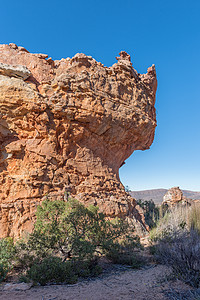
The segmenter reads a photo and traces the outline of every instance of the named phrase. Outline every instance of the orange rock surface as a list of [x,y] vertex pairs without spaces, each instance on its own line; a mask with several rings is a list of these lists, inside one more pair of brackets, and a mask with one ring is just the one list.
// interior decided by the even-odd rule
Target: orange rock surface
[[[189,199],[184,196],[182,190],[178,187],[173,187],[169,189],[165,195],[164,195],[162,204],[167,204],[170,208],[176,206],[180,204],[183,205],[187,205],[185,204],[191,205],[192,202],[194,202],[194,200]],[[196,200],[197,202],[199,201],[197,200]]]
[[156,124],[156,117],[154,105],[157,83],[154,65],[148,69],[147,74],[138,74],[132,66],[129,55],[123,51],[117,59],[119,61],[110,67],[105,67],[90,56],[78,54],[71,58],[54,61],[45,54],[32,54],[22,47],[18,47],[14,44],[0,45],[0,217],[0,237],[10,236],[17,237],[26,231],[30,232],[33,227],[36,207],[47,195],[51,198],[63,198],[67,200],[68,193],[87,205],[91,204],[96,205],[109,217],[122,216],[134,221],[136,226],[144,221],[143,217],[135,201],[125,190],[119,179],[119,168],[134,150],[144,150],[149,148],[153,141]]

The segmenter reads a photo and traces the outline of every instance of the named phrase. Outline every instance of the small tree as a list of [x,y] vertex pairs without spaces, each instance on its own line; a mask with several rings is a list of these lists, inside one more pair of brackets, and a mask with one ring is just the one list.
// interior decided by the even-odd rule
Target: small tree
[[54,255],[60,255],[64,261],[68,259],[83,260],[91,260],[99,255],[108,253],[114,249],[120,249],[133,248],[139,244],[138,238],[134,236],[134,228],[130,229],[128,223],[121,219],[115,219],[112,221],[106,220],[104,214],[98,212],[98,208],[93,206],[86,208],[84,205],[73,199],[68,199],[68,201],[52,201],[47,199],[38,207],[36,215],[37,219],[33,233],[29,237],[27,243],[21,243],[20,247],[30,254],[27,256],[30,258],[29,263],[33,262],[35,259],[47,257]]

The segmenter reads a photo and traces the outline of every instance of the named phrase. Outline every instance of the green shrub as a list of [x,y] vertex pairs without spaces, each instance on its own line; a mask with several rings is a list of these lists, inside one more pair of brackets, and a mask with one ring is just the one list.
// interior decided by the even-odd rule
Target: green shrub
[[7,265],[0,263],[0,282],[4,281],[8,273],[9,269]]
[[0,240],[0,263],[2,263],[8,265],[8,266],[11,265],[11,262],[14,257],[16,253],[16,249],[13,242],[12,238],[3,238],[1,239]]
[[6,277],[9,271],[11,270],[14,258],[16,253],[16,249],[14,245],[13,240],[10,238],[3,238],[1,239],[0,240],[0,282],[2,282]]
[[56,257],[50,257],[42,260],[39,264],[35,264],[31,266],[27,273],[27,277],[31,279],[34,283],[38,283],[42,285],[46,285],[48,283],[57,283],[55,284],[63,283],[67,283],[72,284],[76,282],[77,282],[77,276],[75,273],[71,262],[63,262],[60,258]]
[[76,275],[79,277],[87,278],[88,277],[93,277],[97,276],[102,273],[102,269],[100,265],[99,267],[97,260],[92,260],[90,261],[74,261],[73,264],[73,269]]
[[112,250],[114,251],[110,251],[107,256],[112,262],[112,263],[117,264],[127,265],[132,267],[133,268],[140,268],[143,264],[144,266],[144,260],[139,256],[132,252],[131,253],[125,252],[116,251]]
[[69,259],[75,259],[79,261],[92,260],[97,256],[107,253],[109,249],[113,244],[117,244],[121,241],[125,240],[126,242],[130,240],[129,245],[131,245],[132,249],[139,244],[139,239],[132,237],[134,233],[134,228],[130,229],[128,223],[121,219],[116,219],[112,221],[106,220],[104,215],[98,212],[98,208],[91,206],[87,208],[76,200],[70,198],[67,202],[61,201],[51,201],[47,199],[37,208],[37,219],[33,233],[29,237],[28,241],[20,246],[29,254],[31,264],[36,258],[45,258],[56,254],[61,256],[64,260]]
[[25,274],[23,274],[19,276],[18,281],[20,283],[24,282],[25,283],[30,283],[31,279],[30,281],[30,277],[29,279]]
[[73,283],[77,282],[78,277],[91,277],[99,275],[102,271],[102,268],[98,265],[96,261],[69,261],[63,262],[60,258],[56,257],[51,257],[43,259],[40,263],[34,263],[31,267],[27,272],[27,276],[21,276],[20,281],[27,282],[31,280],[36,283],[43,285],[55,283],[57,284],[62,283],[74,284]]
[[112,263],[117,264],[128,265],[134,268],[138,268],[142,266],[144,262],[138,254],[136,254],[135,249],[137,247],[141,249],[143,249],[141,245],[140,246],[138,237],[134,237],[130,238],[131,237],[126,237],[126,239],[119,242],[120,243],[115,243],[111,244],[107,250],[106,257],[112,261]]
[[134,254],[134,249],[140,246],[139,238],[134,235],[134,228],[130,226],[125,220],[117,218],[111,221],[106,219],[104,215],[98,211],[97,207],[91,206],[87,208],[76,200],[68,198],[68,201],[52,201],[48,199],[44,201],[38,206],[36,214],[37,218],[33,232],[28,236],[16,244],[15,249],[17,253],[17,258],[16,263],[25,271],[26,277],[22,276],[20,280],[32,280],[43,285],[50,283],[59,283],[63,282],[70,283],[75,281],[79,277],[97,276],[102,270],[98,264],[100,256],[105,255],[115,262],[117,257],[121,257],[121,263],[131,264],[133,266],[139,265]]

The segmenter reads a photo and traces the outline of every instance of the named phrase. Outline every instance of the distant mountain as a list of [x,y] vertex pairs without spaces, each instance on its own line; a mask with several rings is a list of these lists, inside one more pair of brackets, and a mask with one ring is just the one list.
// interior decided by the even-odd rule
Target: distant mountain
[[[157,204],[161,204],[163,200],[163,196],[165,195],[168,190],[166,189],[152,189],[152,190],[134,191],[130,191],[131,196],[137,200],[141,199],[144,200],[151,200],[151,199]],[[188,190],[182,190],[184,196],[193,200],[200,199],[200,192],[196,192]]]

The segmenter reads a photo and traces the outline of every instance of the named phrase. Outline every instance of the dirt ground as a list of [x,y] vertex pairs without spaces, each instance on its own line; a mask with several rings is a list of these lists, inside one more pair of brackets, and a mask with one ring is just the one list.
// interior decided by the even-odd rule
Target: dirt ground
[[120,267],[115,267],[115,269],[106,274],[105,273],[95,279],[85,280],[72,285],[54,285],[42,287],[41,286],[33,287],[25,291],[3,291],[4,285],[1,285],[0,290],[0,299],[3,300],[123,300],[149,300],[176,299],[166,295],[166,291],[170,291],[170,289],[174,289],[184,291],[188,291],[189,287],[178,281],[166,281],[166,274],[169,274],[169,270],[166,266],[158,265],[152,265],[142,269],[136,270]]

